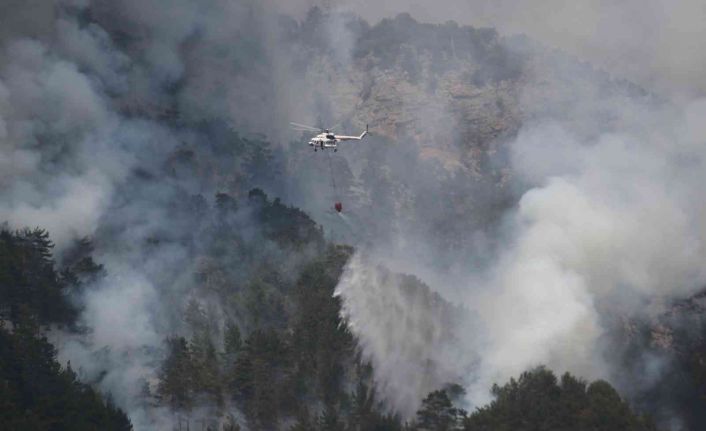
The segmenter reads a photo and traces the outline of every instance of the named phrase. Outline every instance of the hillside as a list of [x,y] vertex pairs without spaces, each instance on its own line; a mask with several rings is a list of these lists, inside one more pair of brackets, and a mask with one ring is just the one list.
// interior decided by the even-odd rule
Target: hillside
[[[664,428],[674,423],[701,430],[704,399],[701,287],[701,241],[699,105],[684,112],[639,87],[522,36],[507,37],[490,28],[420,23],[407,13],[372,24],[337,8],[313,8],[300,20],[281,15],[257,0],[182,2],[159,11],[139,1],[12,2],[12,13],[0,14],[0,92],[0,183],[2,187],[0,248],[0,398],[7,423],[29,429],[153,429],[352,430],[655,429],[647,412]],[[290,121],[330,126],[343,133],[357,133],[369,123],[372,137],[330,153],[312,152],[303,136],[286,127]],[[341,215],[331,209],[334,202],[344,203]]]
[[[521,415],[529,415],[531,423],[549,431],[581,422],[589,430],[598,422],[610,429],[630,423],[633,430],[653,429],[632,413],[607,382],[594,383],[586,390],[586,384],[566,374],[562,379],[560,393],[553,373],[542,369],[522,374],[521,379],[493,389],[497,401],[469,415],[455,404],[464,388],[455,384],[429,394],[421,403],[415,419],[405,421],[388,411],[376,394],[372,365],[362,360],[355,339],[341,318],[340,300],[332,294],[345,264],[353,251],[350,247],[326,245],[308,216],[270,200],[260,190],[252,190],[244,208],[237,210],[232,199],[221,195],[214,210],[222,224],[234,219],[238,211],[253,210],[264,235],[288,252],[311,246],[309,257],[298,264],[296,280],[276,270],[283,266],[282,256],[259,257],[249,265],[256,270],[239,283],[226,275],[228,265],[220,259],[217,246],[200,258],[210,264],[196,272],[200,296],[189,303],[183,318],[191,337],[173,336],[164,339],[164,355],[155,380],[145,381],[137,403],[155,413],[168,408],[173,428],[203,425],[209,429],[372,430],[482,430],[503,429],[502,422],[525,423]],[[57,274],[46,232],[29,230],[15,233],[2,231],[2,309],[8,311],[0,331],[0,374],[5,390],[1,392],[2,424],[10,429],[105,429],[126,430],[133,429],[125,413],[104,400],[89,386],[79,381],[69,362],[64,368],[56,362],[56,352],[40,328],[53,323],[76,326],[74,306],[65,298],[78,295],[87,287],[80,280],[106,276],[85,252],[91,245],[83,241],[72,265]],[[403,282],[406,291],[424,291],[431,307],[451,308],[419,281],[406,275]],[[214,303],[226,304],[220,309],[230,314],[223,327],[214,313]],[[227,243],[242,243],[244,255],[253,255],[241,238],[220,237]],[[27,276],[40,267],[45,275],[39,281]],[[569,406],[575,410],[556,411],[552,403]],[[546,397],[546,407],[539,407],[539,397]],[[153,426],[168,426],[154,417]],[[524,399],[533,406],[512,404]],[[21,296],[29,290],[38,296]],[[59,293],[61,299],[45,302]],[[16,273],[23,279],[8,280]],[[64,306],[64,315],[56,314]]]

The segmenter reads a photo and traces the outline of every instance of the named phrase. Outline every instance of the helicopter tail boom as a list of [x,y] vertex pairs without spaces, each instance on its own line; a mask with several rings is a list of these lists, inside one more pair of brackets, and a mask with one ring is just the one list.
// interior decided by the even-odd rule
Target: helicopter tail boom
[[336,134],[335,139],[340,141],[353,140],[361,140],[365,138],[368,134],[368,127],[366,124],[366,130],[359,136],[343,136],[337,135]]

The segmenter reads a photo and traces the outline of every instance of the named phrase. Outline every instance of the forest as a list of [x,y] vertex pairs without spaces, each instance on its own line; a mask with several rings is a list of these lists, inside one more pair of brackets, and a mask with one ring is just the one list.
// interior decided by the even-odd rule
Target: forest
[[111,400],[78,379],[70,364],[58,364],[56,348],[47,340],[46,331],[51,325],[76,329],[78,311],[69,298],[70,292],[81,288],[79,279],[101,269],[88,258],[77,262],[74,266],[58,270],[52,256],[52,243],[47,232],[39,228],[11,231],[4,227],[0,233],[0,407],[0,423],[5,430],[131,430],[132,426],[125,412],[116,407]]
[[[193,335],[165,338],[165,352],[154,393],[146,383],[143,401],[167,406],[179,419],[174,426],[198,425],[189,414],[204,404],[218,412],[225,405],[235,405],[245,418],[245,429],[234,419],[201,421],[208,429],[229,431],[242,429],[265,430],[377,431],[412,430],[442,431],[453,430],[656,430],[650,419],[637,415],[606,381],[588,383],[566,373],[559,379],[550,371],[539,367],[492,389],[494,402],[469,413],[459,405],[464,388],[453,381],[424,398],[414,419],[404,420],[389,411],[377,396],[372,366],[361,358],[356,341],[341,317],[340,300],[332,294],[353,248],[326,242],[314,222],[302,211],[271,200],[261,189],[252,189],[245,201],[239,202],[224,194],[218,195],[210,211],[217,212],[216,223],[227,223],[230,212],[249,211],[266,236],[292,254],[307,250],[294,280],[278,272],[285,257],[273,257],[243,281],[243,291],[222,292],[224,300],[233,293],[251,318],[248,322],[228,321],[223,328],[215,328],[207,312],[193,302],[186,311]],[[0,400],[4,429],[43,430],[132,430],[130,420],[110,399],[79,380],[70,363],[58,364],[56,351],[44,333],[51,327],[60,327],[70,331],[84,331],[77,319],[78,307],[72,300],[88,282],[105,275],[105,269],[90,256],[91,246],[89,240],[79,240],[61,269],[52,257],[52,243],[47,232],[39,228],[14,231],[4,228],[0,234],[0,301],[3,323],[0,334]],[[239,243],[237,231],[218,226],[222,241]],[[407,278],[407,289],[429,289],[415,278]],[[218,258],[218,247],[214,246],[212,258]]]

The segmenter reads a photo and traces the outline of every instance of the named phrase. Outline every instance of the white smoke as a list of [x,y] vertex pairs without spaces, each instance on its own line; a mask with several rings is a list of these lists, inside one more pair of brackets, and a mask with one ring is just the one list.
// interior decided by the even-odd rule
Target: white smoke
[[78,70],[76,64],[56,58],[42,42],[28,39],[16,39],[3,46],[3,57],[7,59],[0,71],[0,139],[2,143],[2,163],[4,168],[0,180],[4,187],[5,197],[0,205],[0,217],[15,226],[41,226],[51,230],[53,237],[61,249],[71,239],[92,233],[97,226],[98,219],[110,196],[113,183],[125,174],[119,156],[106,147],[106,140],[115,122],[104,101],[89,78]]
[[462,376],[463,364],[470,367],[477,354],[478,340],[457,339],[456,325],[469,325],[468,317],[459,310],[447,308],[436,293],[426,290],[413,278],[400,276],[372,263],[378,259],[357,254],[348,264],[346,272],[337,286],[336,295],[342,297],[345,303],[343,315],[353,332],[359,336],[360,348],[372,364],[377,377],[377,388],[396,412],[408,417],[413,414],[422,394],[437,385],[456,382]]
[[490,380],[501,381],[531,366],[543,363],[557,370],[567,370],[589,378],[611,378],[611,352],[604,351],[600,340],[611,331],[604,324],[607,313],[630,315],[642,312],[646,303],[693,294],[706,283],[706,274],[701,263],[706,257],[703,205],[699,199],[704,160],[703,139],[693,140],[695,111],[705,114],[702,101],[687,107],[672,125],[671,130],[649,128],[632,133],[603,135],[592,141],[584,142],[565,131],[557,130],[558,125],[542,126],[522,132],[512,147],[514,170],[538,185],[524,194],[513,217],[513,242],[493,270],[493,277],[479,312],[489,324],[490,338],[494,343],[484,360],[491,369]]
[[[467,273],[467,284],[453,280],[454,286],[431,286],[440,293],[467,310],[472,320],[455,322],[454,337],[441,338],[438,345],[419,339],[424,330],[440,325],[443,316],[431,316],[424,327],[409,323],[428,312],[416,300],[399,299],[398,288],[370,276],[375,271],[358,256],[350,263],[337,291],[344,300],[345,314],[362,343],[363,353],[375,363],[385,396],[402,411],[413,411],[424,393],[437,388],[454,375],[467,385],[469,406],[479,406],[489,400],[489,387],[542,363],[557,371],[568,371],[589,379],[602,378],[611,380],[618,364],[604,342],[611,330],[607,323],[610,316],[629,316],[647,312],[646,304],[694,293],[706,284],[706,275],[702,263],[706,257],[706,226],[703,220],[704,137],[700,120],[706,113],[703,100],[674,111],[627,104],[622,107],[628,120],[621,123],[623,133],[607,133],[588,138],[571,130],[569,123],[547,120],[525,126],[510,147],[512,170],[529,188],[508,215],[500,251],[486,269]],[[441,377],[423,369],[422,363],[433,361]],[[384,252],[375,254],[384,264],[387,260]],[[448,356],[449,349],[467,354]],[[438,273],[430,278],[444,281],[444,275]],[[415,393],[402,400],[398,394]],[[397,352],[414,352],[401,358]],[[409,266],[406,270],[419,273],[419,269]],[[632,121],[637,113],[642,121]]]

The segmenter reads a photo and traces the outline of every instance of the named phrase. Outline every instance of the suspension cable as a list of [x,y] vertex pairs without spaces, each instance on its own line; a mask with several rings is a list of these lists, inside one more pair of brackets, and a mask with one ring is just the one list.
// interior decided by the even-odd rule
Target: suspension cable
[[335,180],[335,175],[333,170],[331,157],[330,152],[327,151],[327,153],[329,165],[331,177],[332,186],[334,193],[334,199],[338,202],[339,197],[338,195],[337,188]]

